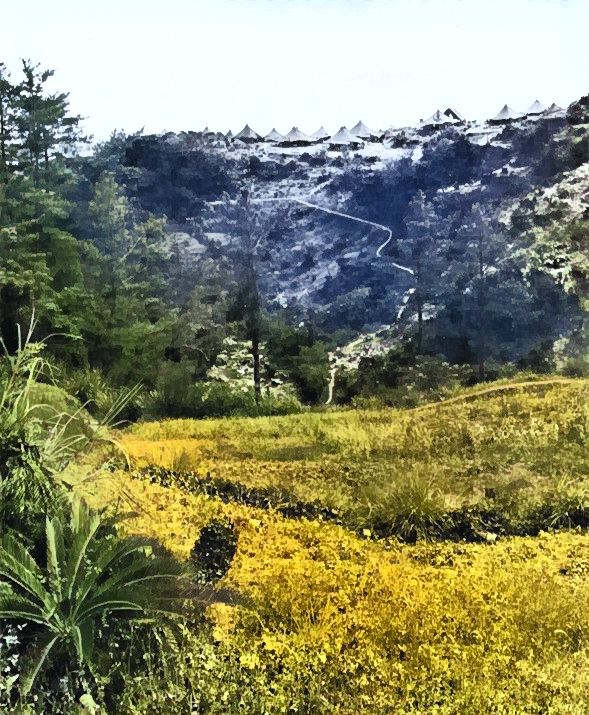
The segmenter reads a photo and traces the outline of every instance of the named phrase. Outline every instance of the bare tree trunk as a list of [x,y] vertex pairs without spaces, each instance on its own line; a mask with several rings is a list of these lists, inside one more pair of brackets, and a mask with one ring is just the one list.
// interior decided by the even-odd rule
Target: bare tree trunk
[[48,185],[49,181],[49,156],[48,149],[46,146],[44,149],[44,166],[45,180]]
[[485,350],[484,331],[482,327],[482,315],[479,310],[479,326],[477,344],[478,377],[479,382],[485,382]]
[[419,292],[416,297],[417,303],[418,326],[417,337],[417,354],[421,355],[422,351],[423,337],[423,309],[421,297]]
[[256,272],[253,251],[250,250],[248,257],[247,273],[246,320],[246,325],[249,339],[251,340],[252,346],[251,351],[253,364],[254,390],[256,404],[259,405],[261,396],[260,342],[261,333],[260,326],[260,298],[258,290]]
[[483,237],[481,233],[478,239],[478,264],[479,271],[478,302],[478,316],[477,352],[478,372],[478,376],[479,382],[485,382],[485,316],[484,273],[483,246]]
[[417,338],[417,354],[422,355],[423,335],[423,301],[421,291],[422,286],[421,283],[421,257],[418,257],[415,276],[416,282],[415,295],[417,306],[418,327]]

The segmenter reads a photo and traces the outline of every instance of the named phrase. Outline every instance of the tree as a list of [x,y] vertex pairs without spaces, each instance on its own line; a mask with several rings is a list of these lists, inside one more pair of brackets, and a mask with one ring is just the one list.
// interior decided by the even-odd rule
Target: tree
[[[42,215],[31,219],[22,221],[11,227],[0,228],[0,332],[10,353],[17,349],[17,324],[28,322],[34,310],[38,320],[38,329],[47,335],[51,333],[67,333],[79,336],[83,313],[80,309],[85,303],[82,271],[80,261],[79,244],[73,236],[55,225],[61,212],[61,204],[56,196],[44,192],[30,198],[37,203],[31,210]],[[26,210],[24,198],[19,211]]]
[[20,86],[17,104],[16,124],[18,129],[19,157],[21,167],[27,166],[31,167],[34,184],[38,187],[40,180],[40,167],[43,163],[45,185],[49,183],[50,159],[55,156],[62,155],[72,149],[80,142],[90,141],[83,136],[80,128],[81,116],[72,116],[68,114],[69,104],[67,93],[45,95],[45,82],[55,74],[55,70],[39,70],[40,64],[33,65],[30,60],[22,60],[24,79]]
[[0,205],[5,188],[9,180],[15,156],[14,147],[14,141],[16,130],[16,104],[19,94],[19,87],[11,83],[4,63],[0,63]]
[[461,247],[460,256],[461,289],[464,297],[468,298],[470,303],[474,303],[472,310],[476,323],[476,355],[478,370],[478,378],[481,383],[485,380],[485,367],[488,321],[487,313],[489,298],[489,277],[498,271],[498,263],[505,251],[505,240],[496,230],[488,213],[478,203],[473,205],[469,214],[464,220],[455,238]]
[[254,204],[250,190],[244,189],[237,199],[231,199],[228,194],[224,194],[222,202],[213,205],[208,213],[203,216],[202,226],[205,230],[202,234],[202,239],[207,243],[210,253],[230,265],[236,286],[235,299],[227,315],[229,321],[243,321],[246,339],[251,343],[255,399],[258,404],[261,396],[260,345],[262,330],[262,300],[260,290],[260,263],[266,240],[278,221],[278,214],[266,204]]
[[501,230],[491,210],[477,203],[465,207],[454,232],[447,252],[448,264],[443,277],[443,294],[447,312],[440,319],[439,330],[448,337],[452,331],[452,323],[459,324],[463,342],[472,350],[472,361],[476,362],[479,382],[488,378],[486,364],[492,355],[503,361],[520,357],[533,347],[538,337],[552,332],[559,321],[560,305],[553,303],[553,315],[547,314],[548,302],[556,299],[554,291],[537,279],[537,274],[526,283],[523,272],[524,263],[521,254]]
[[406,236],[398,241],[398,247],[405,263],[412,267],[415,282],[410,301],[415,304],[417,313],[417,332],[416,351],[418,355],[422,353],[423,339],[424,308],[426,304],[435,301],[440,287],[440,278],[444,265],[443,252],[446,246],[447,230],[446,225],[437,215],[433,204],[427,200],[424,192],[420,189],[409,204],[408,211],[405,218]]
[[108,370],[114,382],[121,384],[141,380],[151,386],[155,383],[158,366],[171,337],[171,327],[176,315],[166,305],[170,267],[173,256],[168,246],[164,228],[165,218],[158,218],[136,209],[117,182],[113,172],[103,172],[96,183],[89,208],[93,231],[92,245],[98,252],[94,263],[95,274],[86,278],[87,285],[91,284],[98,305],[103,309],[99,320],[86,324],[83,334],[87,342],[90,362]]

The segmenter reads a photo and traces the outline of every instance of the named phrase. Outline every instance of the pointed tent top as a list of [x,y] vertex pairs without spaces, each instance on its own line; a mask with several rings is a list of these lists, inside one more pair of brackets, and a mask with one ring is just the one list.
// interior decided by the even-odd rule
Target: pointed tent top
[[233,134],[231,130],[230,130],[225,134],[225,138],[229,139],[233,137]]
[[329,137],[330,136],[323,126],[321,126],[318,130],[311,135],[313,138],[318,139],[324,139]]
[[504,106],[501,110],[496,116],[492,118],[492,121],[503,121],[522,118],[522,114],[511,109],[508,105],[504,105]]
[[206,134],[211,132],[210,131],[208,127],[208,125],[207,125],[202,132],[202,134]]
[[563,111],[561,107],[560,107],[554,103],[553,102],[547,110],[547,113],[552,113],[560,111]]
[[353,135],[365,139],[378,136],[377,132],[370,129],[360,120],[350,131]]
[[547,110],[546,106],[541,103],[537,100],[527,109],[526,114],[530,114],[534,115],[543,113]]
[[343,145],[350,144],[359,144],[363,141],[358,137],[354,135],[344,126],[342,126],[339,131],[330,138],[329,143],[332,144],[339,144]]
[[283,141],[288,142],[304,142],[313,143],[314,139],[300,131],[297,127],[293,127],[289,133],[284,137]]
[[454,124],[459,121],[450,116],[443,113],[437,110],[433,115],[421,122],[419,126],[439,126],[445,124]]
[[257,134],[254,130],[250,128],[247,123],[244,128],[234,137],[237,139],[261,140],[261,136]]
[[445,110],[444,115],[445,115],[454,119],[460,122],[465,122],[465,121],[464,117],[457,112],[451,108],[450,107]]
[[277,131],[274,127],[264,138],[265,140],[272,141],[280,141],[284,139],[283,135],[277,132]]

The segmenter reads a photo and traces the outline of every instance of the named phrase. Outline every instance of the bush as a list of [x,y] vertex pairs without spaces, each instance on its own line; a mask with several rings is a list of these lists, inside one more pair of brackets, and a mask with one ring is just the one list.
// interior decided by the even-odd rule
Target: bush
[[301,411],[301,404],[294,395],[284,394],[274,394],[268,390],[262,397],[257,405],[253,388],[245,389],[236,388],[228,383],[219,381],[201,382],[190,385],[186,379],[186,375],[182,370],[182,364],[169,363],[172,367],[166,369],[168,379],[163,390],[152,393],[151,400],[147,408],[148,413],[153,416],[201,418],[234,416],[251,417],[294,414]]
[[237,537],[232,523],[213,522],[202,529],[199,538],[192,551],[190,560],[196,572],[196,581],[203,584],[214,583],[223,577],[229,569],[237,549]]
[[185,417],[194,416],[193,371],[186,361],[177,362],[165,361],[160,365],[156,382],[156,390],[148,407],[154,414],[169,417]]
[[136,389],[132,390],[133,394],[132,399],[127,399],[129,392],[128,388],[115,387],[107,381],[99,370],[92,369],[78,370],[65,369],[59,372],[58,380],[61,388],[69,395],[76,398],[92,416],[99,420],[106,418],[113,406],[124,398],[125,404],[122,410],[117,415],[120,421],[136,421],[142,413],[144,398],[143,391]]

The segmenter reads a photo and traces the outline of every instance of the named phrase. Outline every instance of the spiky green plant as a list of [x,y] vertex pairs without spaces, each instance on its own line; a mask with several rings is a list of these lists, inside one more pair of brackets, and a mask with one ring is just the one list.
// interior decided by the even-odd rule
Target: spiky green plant
[[0,358],[0,525],[30,534],[32,527],[60,507],[67,498],[67,488],[60,476],[65,467],[84,450],[98,443],[113,442],[110,431],[118,415],[139,392],[140,386],[121,392],[101,421],[95,421],[77,401],[55,385],[46,383],[53,375],[53,368],[42,355],[46,343],[32,341],[35,324],[33,318],[24,339],[18,326],[18,350],[10,355],[0,337],[0,346],[4,353]]
[[0,503],[3,524],[8,519],[12,525],[19,525],[27,516],[48,510],[63,500],[63,490],[54,475],[59,465],[59,454],[65,447],[60,445],[57,431],[52,436],[39,418],[34,416],[35,405],[30,400],[31,389],[38,383],[41,373],[48,367],[41,354],[43,345],[31,341],[33,325],[31,325],[26,339],[21,341],[19,331],[19,350],[13,355],[9,354],[1,340],[0,344],[4,350],[0,383]]
[[389,503],[389,507],[394,517],[394,530],[396,534],[405,540],[410,542],[420,539],[428,539],[438,530],[443,529],[446,522],[443,497],[438,487],[432,481],[416,475],[411,475],[392,492]]
[[432,480],[413,473],[406,476],[403,480],[391,485],[370,485],[361,491],[361,498],[365,507],[360,512],[364,524],[378,527],[388,523],[391,532],[405,541],[413,542],[419,539],[429,539],[447,525],[447,518],[443,496],[440,490]]
[[169,558],[154,555],[148,541],[137,537],[118,538],[99,513],[91,510],[80,500],[75,500],[65,511],[65,515],[47,518],[45,527],[46,559],[40,562],[15,534],[5,533],[0,541],[0,618],[17,620],[28,624],[34,645],[21,679],[21,691],[24,697],[29,693],[39,673],[55,650],[60,650],[62,657],[91,667],[93,663],[95,621],[117,612],[121,615],[163,608],[163,601],[153,587],[167,578],[177,585],[182,568]]

